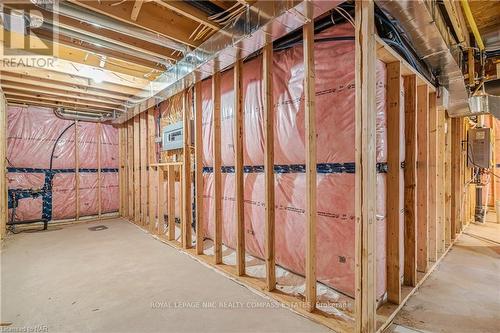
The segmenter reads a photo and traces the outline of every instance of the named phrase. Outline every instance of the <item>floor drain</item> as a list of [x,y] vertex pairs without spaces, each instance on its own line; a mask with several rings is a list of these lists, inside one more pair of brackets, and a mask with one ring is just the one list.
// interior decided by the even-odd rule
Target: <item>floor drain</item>
[[100,226],[89,227],[88,230],[93,231],[99,231],[108,229],[109,228],[103,225],[98,225]]

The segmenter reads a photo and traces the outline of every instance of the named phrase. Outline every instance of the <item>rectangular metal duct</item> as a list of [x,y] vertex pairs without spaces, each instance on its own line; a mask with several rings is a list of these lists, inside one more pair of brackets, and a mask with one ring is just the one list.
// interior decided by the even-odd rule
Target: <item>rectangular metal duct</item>
[[[304,16],[306,3],[302,1],[273,1],[261,0],[246,9],[235,22],[216,33],[196,49],[186,54],[184,58],[179,61],[148,86],[138,97],[143,100],[139,103],[127,105],[127,111],[113,122],[123,123],[137,114],[178,93],[197,82],[213,75],[215,71],[227,69],[234,64],[237,58],[237,53],[240,52],[242,59],[262,48],[266,44],[266,39],[275,40],[301,27],[308,19]],[[312,11],[311,19],[314,19],[335,7],[343,1],[329,1],[315,0],[311,1]]]
[[461,62],[462,52],[454,39],[450,34],[435,1],[400,0],[396,1],[386,0],[377,0],[376,2],[379,7],[399,22],[420,58],[424,60],[430,67],[437,77],[439,84],[445,87],[449,93],[449,103],[447,111],[450,117],[459,117],[475,115],[474,111],[469,108],[468,97],[468,91],[465,85],[464,77],[462,73]]

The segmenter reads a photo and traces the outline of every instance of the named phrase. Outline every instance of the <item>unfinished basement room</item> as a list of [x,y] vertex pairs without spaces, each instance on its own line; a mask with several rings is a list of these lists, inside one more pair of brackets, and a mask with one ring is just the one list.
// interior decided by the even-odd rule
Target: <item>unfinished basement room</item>
[[0,332],[121,333],[163,332],[182,333],[500,333],[500,1],[439,0],[0,0],[1,43],[0,80]]

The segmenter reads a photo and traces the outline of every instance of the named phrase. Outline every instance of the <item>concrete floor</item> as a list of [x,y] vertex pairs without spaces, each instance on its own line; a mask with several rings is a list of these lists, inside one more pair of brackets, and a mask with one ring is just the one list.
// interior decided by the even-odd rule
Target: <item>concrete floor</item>
[[[117,219],[55,228],[46,232],[26,233],[10,236],[3,244],[1,254],[1,317],[2,326],[22,328],[36,328],[49,332],[264,332],[330,332],[327,328],[302,317],[286,309],[274,307],[272,303],[176,250],[156,240],[130,223]],[[105,225],[109,229],[100,231],[91,231],[87,229],[96,225]]]
[[423,284],[421,288],[414,294],[396,317],[393,325],[385,332],[402,333],[419,332],[480,333],[500,333],[500,224],[492,223],[486,223],[482,225],[471,224],[459,238],[448,254],[436,269]]

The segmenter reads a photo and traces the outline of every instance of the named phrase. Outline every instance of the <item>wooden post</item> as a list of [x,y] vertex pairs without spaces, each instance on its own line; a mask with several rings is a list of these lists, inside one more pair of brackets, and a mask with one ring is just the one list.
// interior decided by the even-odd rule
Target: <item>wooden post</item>
[[266,268],[266,286],[268,291],[274,290],[276,285],[275,266],[275,191],[274,168],[274,118],[272,86],[272,68],[273,46],[272,42],[268,40],[263,49],[263,90],[262,94],[263,98],[264,114],[264,154],[265,200],[265,220],[264,245]]
[[140,221],[141,225],[146,226],[148,219],[148,185],[147,162],[148,155],[147,146],[147,115],[145,111],[139,114],[140,120],[140,182],[141,186],[140,209],[141,210]]
[[133,146],[134,156],[134,223],[138,224],[140,223],[141,205],[140,169],[140,143],[139,120],[139,116],[135,116],[133,119],[133,124],[134,128],[133,135],[134,148]]
[[173,165],[167,165],[167,183],[168,191],[167,189],[168,195],[167,199],[168,233],[168,240],[175,240],[175,170]]
[[135,196],[134,173],[135,170],[134,165],[134,119],[128,121],[127,128],[127,165],[128,187],[128,219],[133,220],[135,216],[135,212],[134,207],[135,202],[134,198]]
[[[316,308],[316,228],[317,206],[317,151],[316,142],[317,138],[316,129],[315,81],[314,52],[314,22],[311,20],[303,25],[304,83],[305,132],[306,170],[306,267],[305,271],[306,279],[305,293],[307,310],[311,312]],[[312,4],[308,0],[305,5],[306,7],[306,17],[312,18]]]
[[245,231],[244,208],[244,201],[243,146],[243,106],[242,83],[242,61],[239,54],[238,59],[234,66],[234,128],[235,174],[235,216],[237,229],[236,234],[237,245],[236,246],[236,265],[237,273],[240,277],[245,274]]
[[428,196],[429,198],[428,205],[429,203],[428,244],[428,257],[430,262],[434,262],[438,259],[437,252],[437,237],[438,205],[438,166],[438,114],[436,108],[436,92],[429,93],[429,171],[428,176],[429,192]]
[[201,86],[201,82],[197,82],[195,85],[195,186],[196,192],[195,196],[196,214],[196,254],[203,254],[203,233],[202,229],[203,213],[203,194],[204,190],[203,177],[203,164],[202,119],[202,105]]
[[80,215],[80,180],[79,169],[80,165],[79,158],[79,130],[78,132],[79,121],[75,119],[75,175],[75,184],[76,208],[75,219],[79,221]]
[[[462,222],[461,206],[462,196],[461,169],[461,152],[462,140],[461,136],[462,132],[462,118],[453,118],[451,122],[451,194],[451,239],[455,238],[456,234],[460,231]],[[490,181],[494,183],[494,175]]]
[[415,286],[417,282],[416,254],[417,248],[416,240],[417,234],[417,200],[416,196],[417,186],[417,170],[416,166],[417,158],[417,92],[416,79],[415,75],[404,76],[405,106],[405,166],[404,170],[405,190],[405,214],[404,259],[404,285]]
[[375,64],[376,58],[374,16],[374,2],[370,0],[357,0],[355,4],[355,124],[355,163],[356,167],[355,180],[355,276],[355,332],[363,332],[370,333],[376,331],[376,300],[375,269],[376,203],[376,113],[376,99],[375,95],[376,87]]
[[102,210],[102,195],[101,191],[102,191],[101,166],[101,161],[102,139],[102,125],[103,124],[99,123],[97,124],[98,128],[97,149],[97,153],[98,173],[97,171],[98,177],[97,182],[98,186],[98,190],[97,194],[98,198],[98,217],[101,218]]
[[156,148],[155,121],[154,116],[155,108],[150,108],[147,112],[147,119],[148,141],[148,165],[149,169],[148,172],[149,194],[149,202],[148,200],[149,208],[149,221],[148,219],[149,230],[152,234],[155,229],[156,219],[156,207],[158,204],[157,200],[157,195],[155,195],[155,191],[158,192],[156,186],[158,185],[156,179],[157,173],[152,166],[156,161]]
[[191,182],[192,184],[191,175],[191,104],[188,99],[190,95],[186,90],[183,95],[183,152],[182,181],[181,185],[183,198],[182,199],[182,234],[183,236],[182,241],[183,247],[187,249],[192,247],[192,238],[191,233],[192,225],[192,211]]
[[428,267],[428,221],[429,217],[428,210],[428,173],[429,137],[429,119],[428,102],[429,94],[427,85],[422,85],[417,87],[417,218],[417,270],[421,272],[426,272]]
[[404,220],[404,207],[401,206],[403,194],[401,188],[403,173],[401,166],[401,151],[402,149],[400,139],[402,123],[403,122],[401,110],[401,93],[402,89],[401,84],[401,66],[399,61],[387,64],[387,158],[388,168],[386,185],[387,189],[386,203],[387,211],[387,234],[386,238],[387,274],[387,293],[388,301],[399,305],[401,301],[400,257],[401,259],[400,246],[402,239],[400,234],[401,226]]
[[212,90],[213,112],[212,124],[213,136],[213,161],[214,189],[213,193],[214,215],[215,232],[214,243],[214,254],[215,264],[222,264],[222,213],[221,164],[221,111],[220,107],[221,103],[220,78],[220,74],[217,64],[215,67],[215,72],[212,78]]
[[162,167],[158,166],[156,171],[157,175],[157,182],[158,186],[157,195],[157,212],[158,220],[157,229],[157,233],[160,238],[164,238],[164,217],[165,213],[164,208],[165,197],[164,178],[164,171]]

